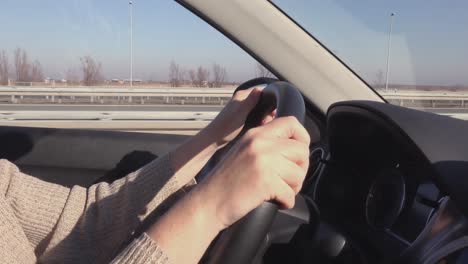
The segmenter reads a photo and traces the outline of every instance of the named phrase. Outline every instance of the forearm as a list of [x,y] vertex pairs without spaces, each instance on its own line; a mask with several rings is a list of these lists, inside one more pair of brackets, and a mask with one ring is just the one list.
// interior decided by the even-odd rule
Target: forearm
[[[171,263],[198,263],[198,262],[209,245],[223,227],[217,221],[216,212],[216,208],[209,208],[213,203],[207,203],[203,197],[207,197],[203,190],[198,186],[180,200],[164,215],[156,222],[152,224],[146,232],[147,236],[153,241],[152,246],[157,245],[157,250],[163,252],[164,258],[168,256]],[[223,144],[222,140],[216,140],[216,136],[209,133],[214,129],[209,126],[187,141],[177,147],[171,154],[171,163],[176,175],[172,178],[176,178],[179,183],[184,184],[190,181],[196,175],[212,156]],[[126,250],[128,251],[133,250],[132,244]]]
[[150,238],[157,242],[168,257],[171,263],[198,263],[198,262],[211,242],[223,228],[217,221],[215,214],[215,208],[209,208],[210,204],[203,200],[203,196],[201,188],[196,188],[182,199],[157,222],[150,227],[146,232]]
[[[216,143],[210,142],[212,139],[204,129],[202,131],[182,144],[168,154],[158,159],[139,170],[132,176],[128,176],[124,179],[120,180],[109,185],[102,184],[88,188],[88,202],[86,215],[91,216],[86,218],[87,222],[99,226],[97,233],[106,232],[111,232],[117,241],[125,240],[126,234],[134,229],[149,214],[155,209],[170,195],[184,186],[191,181],[198,171],[202,168],[217,149]],[[112,197],[101,197],[107,201],[102,203],[98,200],[94,201],[95,206],[92,206],[94,197],[98,197],[102,194],[109,195]],[[110,224],[107,220],[107,217],[95,218],[96,216],[112,214],[114,219]],[[108,235],[101,235],[96,237],[98,241],[100,237],[108,237]],[[135,221],[138,214],[141,221]],[[107,241],[102,241],[102,243],[107,243]]]
[[202,130],[196,135],[177,147],[176,149],[171,152],[171,163],[175,172],[175,176],[182,185],[187,184],[203,167],[218,149],[219,147],[217,142],[211,134],[209,129]]

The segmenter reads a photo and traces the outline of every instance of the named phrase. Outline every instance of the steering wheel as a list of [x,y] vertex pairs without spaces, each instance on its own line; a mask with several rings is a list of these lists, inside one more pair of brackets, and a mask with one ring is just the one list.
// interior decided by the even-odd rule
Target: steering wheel
[[[209,250],[209,254],[206,262],[211,264],[218,263],[230,264],[239,263],[251,263],[261,245],[264,240],[278,210],[278,206],[273,202],[265,202],[231,226],[224,230]],[[227,150],[248,130],[259,125],[265,116],[270,113],[276,108],[276,117],[295,116],[302,125],[305,119],[305,105],[301,94],[292,84],[274,79],[268,78],[257,78],[246,82],[239,86],[235,92],[259,85],[264,84],[268,84],[263,90],[259,101],[247,118],[244,127],[237,137],[226,146]]]

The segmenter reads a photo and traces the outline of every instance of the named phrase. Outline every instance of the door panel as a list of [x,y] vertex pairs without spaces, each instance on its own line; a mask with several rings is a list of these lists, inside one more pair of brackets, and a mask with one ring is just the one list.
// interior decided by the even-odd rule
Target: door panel
[[116,166],[119,161],[126,155],[135,151],[146,151],[158,156],[163,155],[188,138],[190,136],[163,134],[150,134],[126,132],[108,131],[76,130],[43,128],[5,127],[0,127],[0,158],[6,158],[18,165],[22,171],[45,180],[68,186],[76,184],[86,186],[94,181]]

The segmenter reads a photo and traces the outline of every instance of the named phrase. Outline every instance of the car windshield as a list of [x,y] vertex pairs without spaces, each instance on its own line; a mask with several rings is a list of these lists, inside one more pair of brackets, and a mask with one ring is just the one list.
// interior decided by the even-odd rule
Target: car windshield
[[468,119],[468,112],[464,102],[468,97],[468,36],[466,28],[468,24],[468,1],[430,1],[424,0],[406,1],[402,0],[392,1],[353,1],[337,0],[331,1],[309,0],[273,0],[272,2],[292,18],[353,70],[390,103],[424,110],[459,118]]

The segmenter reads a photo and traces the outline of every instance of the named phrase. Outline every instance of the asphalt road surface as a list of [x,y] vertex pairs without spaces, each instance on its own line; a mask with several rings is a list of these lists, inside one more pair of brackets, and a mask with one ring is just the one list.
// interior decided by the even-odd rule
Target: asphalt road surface
[[132,105],[54,105],[34,104],[36,105],[28,104],[21,105],[19,104],[0,104],[0,111],[71,111],[96,111],[100,112],[111,111],[146,111],[144,112],[153,111],[157,112],[172,111],[190,112],[211,111],[219,111],[223,108],[222,106],[202,105],[196,105],[198,106],[190,105]]
[[421,109],[421,110],[434,113],[441,114],[464,114],[468,113],[468,108],[443,108],[433,109],[427,108],[425,109]]
[[[87,105],[74,105],[44,104],[0,104],[0,111],[78,111],[82,110],[89,111],[180,111],[189,112],[212,111],[220,111],[224,106],[206,105]],[[428,108],[420,110],[442,114],[468,114],[468,108],[439,108],[435,109]]]
[[[53,105],[37,104],[39,105],[0,104],[0,126],[52,127],[57,128],[89,129],[133,131],[138,131],[177,134],[194,134],[199,130],[206,126],[210,121],[223,107],[211,105],[59,105],[57,104]],[[438,109],[423,109],[426,111],[432,112],[466,120],[468,120],[468,109],[454,108],[442,108]]]

